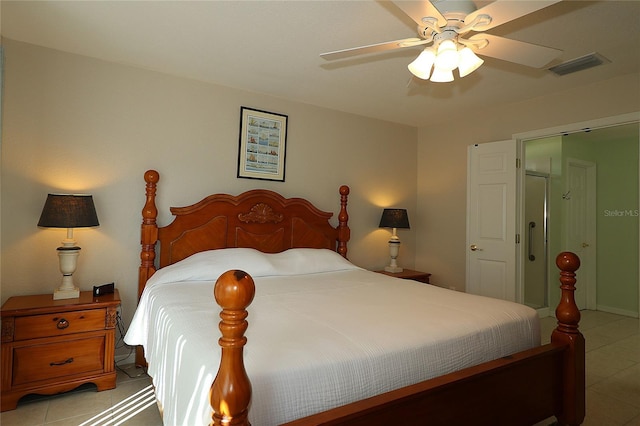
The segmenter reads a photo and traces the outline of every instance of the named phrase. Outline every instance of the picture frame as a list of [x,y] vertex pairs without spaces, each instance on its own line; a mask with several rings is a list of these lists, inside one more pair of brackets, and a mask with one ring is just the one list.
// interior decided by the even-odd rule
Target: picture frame
[[287,134],[288,116],[281,114],[254,109],[242,106],[241,111],[239,148],[237,178],[243,178],[267,180],[285,182],[285,169]]

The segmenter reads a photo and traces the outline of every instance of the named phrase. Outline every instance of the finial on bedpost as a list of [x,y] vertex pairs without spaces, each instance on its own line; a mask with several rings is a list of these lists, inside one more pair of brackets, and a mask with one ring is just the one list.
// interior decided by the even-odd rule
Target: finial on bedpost
[[338,217],[339,222],[338,229],[338,247],[337,252],[347,259],[347,243],[350,238],[350,228],[347,226],[349,217],[347,212],[347,208],[348,196],[350,192],[350,188],[346,185],[342,185],[339,190],[341,197],[341,206],[340,211]]
[[556,310],[557,328],[553,331],[551,339],[552,344],[566,346],[563,364],[564,383],[562,411],[556,414],[559,423],[563,425],[578,425],[583,422],[585,414],[585,339],[578,329],[580,317],[580,312],[574,298],[576,278],[575,272],[580,266],[580,259],[572,252],[561,252],[556,259],[556,264],[560,270],[561,298]]
[[576,276],[575,272],[580,266],[580,260],[576,254],[569,252],[561,252],[556,259],[556,265],[561,270],[560,274],[561,290],[561,297],[560,302],[556,310],[556,317],[558,320],[558,326],[563,332],[572,333],[577,333],[580,316],[580,312],[575,302],[574,294],[575,290]]
[[222,308],[220,315],[221,319],[219,326],[222,336],[219,341],[222,351],[219,370],[210,390],[210,402],[213,409],[212,425],[250,425],[248,418],[249,407],[251,399],[251,385],[245,370],[243,358],[243,349],[247,340],[244,335],[248,326],[246,319],[248,315],[247,308],[253,300],[255,292],[254,282],[250,275],[243,271],[237,270],[232,270],[226,272],[219,277],[214,288],[214,294],[216,301]]

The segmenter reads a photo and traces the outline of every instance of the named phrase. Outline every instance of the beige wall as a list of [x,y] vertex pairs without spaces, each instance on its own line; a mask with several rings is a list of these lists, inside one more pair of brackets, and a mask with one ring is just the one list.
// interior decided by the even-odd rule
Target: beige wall
[[[349,208],[353,234],[349,250],[351,261],[366,268],[381,268],[388,262],[388,231],[377,228],[383,206],[408,207],[412,224],[416,224],[417,163],[415,158],[417,129],[251,93],[105,62],[4,39],[6,57],[2,157],[2,301],[16,294],[51,293],[60,281],[56,250],[65,235],[64,230],[40,229],[36,226],[47,192],[93,193],[101,227],[74,232],[81,250],[75,279],[84,291],[96,284],[115,281],[123,297],[123,315],[127,324],[135,308],[139,257],[139,229],[144,198],[143,172],[152,167],[161,173],[158,195],[161,225],[169,222],[168,205],[189,205],[214,192],[236,193],[255,188],[273,189],[286,196],[306,196],[323,210],[338,212],[340,184],[352,187]],[[289,118],[286,183],[236,179],[239,118],[241,105],[286,114]],[[402,232],[401,264],[412,267],[415,256],[414,232]]]
[[432,281],[442,286],[464,290],[466,262],[466,189],[467,147],[472,144],[510,139],[515,134],[640,111],[640,74],[632,74],[590,85],[510,105],[483,108],[475,113],[456,118],[455,122],[420,128],[418,139],[418,203],[416,268],[432,272]]

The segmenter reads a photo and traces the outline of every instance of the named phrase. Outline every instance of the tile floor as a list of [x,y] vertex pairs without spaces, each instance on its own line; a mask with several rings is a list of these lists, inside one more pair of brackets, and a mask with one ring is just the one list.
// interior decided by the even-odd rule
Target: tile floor
[[[587,412],[584,425],[599,426],[640,426],[640,320],[632,318],[594,311],[583,311],[580,329],[586,338],[587,392]],[[3,426],[78,425],[112,426],[122,424],[129,426],[160,426],[162,422],[150,388],[150,379],[145,374],[135,377],[140,372],[130,366],[125,372],[119,370],[117,388],[111,391],[95,392],[94,385],[87,385],[68,393],[49,397],[28,396],[22,399],[16,410],[0,414],[0,422]],[[543,338],[547,338],[555,326],[555,318],[545,318],[541,320]],[[138,410],[142,410],[129,418],[125,418]]]

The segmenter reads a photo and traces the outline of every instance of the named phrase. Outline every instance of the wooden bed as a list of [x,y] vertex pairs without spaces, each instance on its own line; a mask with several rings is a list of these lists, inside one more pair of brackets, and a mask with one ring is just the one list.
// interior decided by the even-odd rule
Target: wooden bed
[[[532,425],[555,415],[558,424],[577,425],[583,423],[585,412],[585,354],[584,339],[578,328],[580,313],[574,301],[575,273],[580,264],[578,257],[572,253],[559,254],[556,262],[561,271],[561,300],[556,311],[559,326],[552,332],[551,343],[438,377],[290,422],[289,425],[415,425],[419,424],[438,425],[478,424],[495,425]],[[155,197],[159,174],[153,170],[145,172],[146,200],[142,213],[139,297],[148,279],[156,272],[156,264],[161,268],[206,250],[237,247],[255,248],[266,253],[279,253],[291,248],[328,248],[336,251],[346,258],[350,234],[347,209],[348,187],[340,187],[340,208],[337,228],[330,224],[331,213],[321,211],[302,198],[287,199],[269,190],[252,190],[237,196],[222,194],[212,195],[193,205],[170,209],[175,218],[168,226],[158,227]],[[213,411],[212,424],[247,425],[251,399],[251,384],[244,367],[243,349],[248,340],[243,336],[247,328],[247,309],[254,296],[253,278],[245,272],[234,269],[220,276],[214,290],[215,299],[222,308],[219,327],[222,335],[219,341],[222,353],[219,370],[211,387],[210,400]],[[138,364],[145,364],[143,351],[139,347],[136,358]]]

